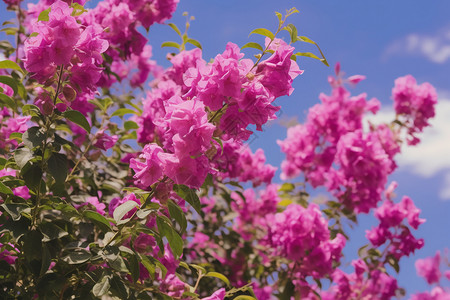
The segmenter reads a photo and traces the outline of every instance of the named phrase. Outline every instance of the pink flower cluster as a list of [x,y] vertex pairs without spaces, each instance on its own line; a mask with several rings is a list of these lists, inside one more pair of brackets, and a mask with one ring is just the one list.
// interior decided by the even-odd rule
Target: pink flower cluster
[[50,5],[49,20],[36,22],[33,30],[38,34],[25,41],[25,54],[24,65],[25,69],[33,74],[42,83],[50,84],[56,79],[55,77],[58,65],[65,68],[70,72],[70,83],[78,90],[92,90],[96,88],[95,85],[100,77],[101,68],[99,66],[102,62],[101,54],[108,48],[108,42],[100,37],[103,29],[97,25],[92,25],[88,26],[83,29],[77,22],[76,18],[71,16],[73,9],[64,2],[59,0]]
[[234,192],[231,196],[234,201],[231,205],[232,209],[238,213],[238,215],[234,220],[233,225],[233,229],[242,236],[243,240],[250,240],[261,235],[261,233],[258,234],[258,230],[262,230],[264,235],[268,225],[265,217],[277,213],[277,205],[280,200],[278,196],[278,185],[268,185],[265,189],[260,192],[259,199],[257,199],[253,189],[248,189],[243,192],[244,199],[238,194]]
[[420,209],[416,208],[412,200],[408,197],[404,196],[400,203],[394,204],[391,199],[387,199],[381,206],[376,209],[375,215],[380,222],[378,226],[366,231],[366,236],[373,246],[378,247],[386,243],[388,243],[386,247],[388,248],[387,253],[398,260],[403,256],[408,256],[415,251],[423,247],[424,243],[423,239],[416,239],[412,234],[409,228],[404,222],[405,218],[411,228],[418,229],[416,228],[426,220],[419,218]]
[[[337,66],[338,79],[330,78],[333,89],[331,96],[320,95],[321,103],[311,108],[304,124],[289,128],[287,138],[283,141],[279,141],[282,150],[286,155],[286,159],[282,164],[282,178],[293,178],[302,174],[313,187],[324,186],[348,208],[357,212],[367,213],[372,208],[376,207],[382,196],[388,177],[396,168],[394,157],[400,150],[398,132],[391,129],[386,125],[371,126],[370,132],[363,132],[362,124],[364,113],[369,112],[376,113],[379,108],[379,102],[375,98],[367,102],[365,94],[350,98],[349,92],[342,86],[343,82],[358,83],[362,78],[353,76],[348,79],[342,79]],[[406,115],[414,119],[414,126],[410,127],[410,135],[428,125],[427,120],[434,115],[435,93],[433,88],[428,84],[424,84],[418,87],[412,77],[408,76],[397,80],[394,92],[395,105],[397,113]]]
[[220,148],[212,160],[213,168],[218,170],[217,177],[222,180],[227,178],[236,179],[240,182],[244,182],[251,181],[254,187],[258,186],[263,183],[270,184],[275,174],[277,168],[265,163],[266,159],[263,149],[259,149],[253,154],[248,146],[234,141],[231,140],[223,142],[223,152]]
[[165,131],[162,137],[164,148],[170,153],[165,153],[162,148],[154,144],[148,144],[144,147],[143,152],[138,159],[132,159],[130,166],[136,173],[135,177],[141,186],[147,187],[153,184],[164,174],[178,184],[184,184],[193,187],[200,187],[203,183],[209,170],[209,160],[203,155],[211,146],[211,140],[215,128],[212,124],[208,123],[207,116],[203,103],[196,99],[187,101],[183,101],[180,97],[174,96],[168,101],[164,103],[166,113],[162,120],[158,120],[157,125]]
[[395,296],[395,293],[398,287],[396,279],[385,273],[377,269],[371,270],[363,260],[359,259],[351,262],[355,270],[352,274],[347,274],[340,269],[336,269],[331,276],[333,284],[327,291],[321,292],[321,296],[323,300],[336,300],[359,299],[390,299]]
[[420,142],[420,139],[415,136],[415,134],[422,132],[425,127],[429,126],[428,120],[435,116],[435,106],[437,103],[437,95],[433,86],[427,82],[420,85],[417,85],[415,78],[409,75],[396,79],[395,86],[392,91],[392,97],[394,101],[394,108],[398,116],[403,118],[402,120],[407,128],[409,136],[408,143],[410,145],[415,145]]
[[[443,284],[440,280],[450,280],[450,269],[448,265],[448,258],[441,257],[441,253],[437,251],[435,256],[417,260],[415,264],[416,269],[418,275],[422,277],[426,280],[429,285],[436,284],[430,292],[426,292],[414,294],[409,300],[450,300],[450,289]],[[441,268],[442,264],[446,270],[442,275]],[[448,254],[448,251],[445,252]]]
[[339,234],[331,241],[327,220],[323,217],[319,207],[315,204],[311,204],[306,208],[296,204],[291,204],[283,211],[267,218],[268,230],[266,241],[267,245],[273,249],[273,255],[287,258],[293,262],[291,267],[298,273],[299,279],[303,279],[307,276],[312,276],[318,279],[332,272],[334,264],[339,262],[346,240],[343,235]]

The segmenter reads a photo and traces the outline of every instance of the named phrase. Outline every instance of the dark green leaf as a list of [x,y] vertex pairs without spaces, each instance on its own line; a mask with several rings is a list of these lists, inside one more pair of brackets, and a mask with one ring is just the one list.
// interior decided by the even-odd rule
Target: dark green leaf
[[42,252],[41,265],[40,276],[41,276],[47,272],[50,266],[52,261],[50,252],[46,244],[44,242],[42,245]]
[[183,251],[183,241],[181,237],[179,235],[161,216],[157,216],[157,226],[159,231],[161,235],[166,237],[169,243],[171,249],[173,253],[176,258],[180,257]]
[[96,225],[103,231],[105,232],[112,231],[112,229],[109,221],[103,216],[97,212],[89,210],[87,210],[83,212],[83,216],[86,218],[90,220]]
[[35,147],[41,146],[46,137],[45,133],[42,131],[40,127],[35,126],[30,128],[22,135],[22,140],[26,147],[27,147],[31,149]]
[[52,223],[43,223],[41,224],[40,224],[39,228],[44,237],[43,236],[42,242],[47,242],[55,239],[59,239],[63,237],[68,235],[68,232],[67,232],[58,226]]
[[3,182],[0,182],[0,193],[5,194],[7,194],[12,195],[13,193],[11,189],[5,185],[4,186]]
[[194,209],[201,215],[201,204],[197,194],[196,193],[195,189],[191,189],[187,186],[183,185],[174,184],[173,188],[176,193],[190,204],[191,204]]
[[41,270],[42,262],[41,263],[42,255],[42,234],[36,230],[32,230],[25,234],[21,240],[23,241],[23,246],[22,250],[26,260],[30,268],[35,275],[39,275]]
[[89,124],[84,115],[78,111],[74,110],[68,110],[63,113],[63,116],[69,120],[73,122],[83,128],[86,132],[90,133],[90,131],[91,129]]
[[263,28],[258,28],[253,30],[252,30],[249,36],[253,34],[257,34],[262,35],[268,37],[272,40],[273,40],[275,36],[274,35],[270,30]]
[[253,48],[258,50],[263,51],[263,49],[261,45],[255,42],[250,42],[246,43],[243,47],[242,45],[241,49],[248,48]]
[[36,164],[31,164],[27,163],[21,170],[21,175],[25,181],[27,187],[31,190],[35,190],[39,187],[40,181],[41,183],[43,173],[42,172],[41,167]]
[[68,173],[68,161],[65,155],[60,153],[53,153],[50,157],[48,161],[48,170],[55,180],[57,184],[63,184],[65,181],[67,177]]
[[140,269],[139,262],[137,258],[137,254],[133,255],[131,255],[128,259],[128,269],[130,270],[131,276],[134,282],[135,282],[138,280],[139,280],[140,273]]
[[177,205],[171,200],[168,203],[169,212],[171,217],[171,218],[175,219],[178,224],[179,224],[181,229],[180,230],[182,235],[184,233],[187,227],[187,222],[186,217],[184,213],[181,208]]
[[66,256],[62,258],[63,261],[69,264],[81,264],[88,261],[92,256],[88,251],[84,250],[79,250],[77,251],[71,252]]

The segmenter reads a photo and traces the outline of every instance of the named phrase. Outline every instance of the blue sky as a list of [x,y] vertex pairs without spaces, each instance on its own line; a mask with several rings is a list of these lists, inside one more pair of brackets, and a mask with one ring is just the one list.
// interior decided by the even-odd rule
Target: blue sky
[[[425,133],[422,145],[412,149],[406,149],[400,160],[400,167],[390,179],[400,183],[397,191],[398,201],[402,195],[409,195],[422,211],[422,217],[427,219],[416,235],[425,238],[425,246],[413,257],[402,260],[399,282],[410,293],[427,290],[424,280],[416,276],[414,265],[416,259],[434,255],[436,251],[450,248],[450,20],[450,0],[419,1],[415,0],[375,1],[347,0],[343,1],[331,0],[290,1],[242,0],[181,0],[172,22],[182,27],[186,19],[180,15],[185,11],[197,18],[192,24],[188,34],[202,43],[204,52],[203,57],[208,60],[223,51],[227,42],[231,41],[241,46],[250,41],[257,41],[262,43],[263,39],[257,36],[247,37],[250,31],[261,26],[274,30],[278,24],[274,12],[282,12],[294,6],[301,12],[290,17],[289,21],[297,27],[300,35],[308,36],[319,44],[332,67],[337,61],[348,75],[361,74],[368,77],[351,92],[356,93],[367,92],[369,97],[376,97],[389,109],[391,105],[390,94],[396,77],[412,74],[420,84],[426,80],[438,89],[439,99],[435,127]],[[328,68],[316,60],[303,58],[298,61],[301,69],[306,71],[293,82],[295,90],[292,96],[279,99],[277,103],[282,106],[280,118],[296,117],[302,122],[308,108],[318,102],[318,96],[320,92],[330,93],[326,77],[333,74],[333,67]],[[258,132],[251,144],[252,149],[264,148],[269,163],[278,167],[284,158],[275,141],[286,137],[286,129],[275,122],[265,126],[263,133]],[[177,40],[176,34],[167,26],[157,25],[150,30],[149,39],[153,47],[154,59],[164,66],[168,66],[165,56],[168,49],[160,49],[162,41]],[[364,232],[373,222],[372,216],[361,219],[361,225],[355,231],[346,253],[354,256],[357,248],[365,242]],[[312,45],[296,43],[297,51],[317,51]],[[3,1],[0,5],[0,20],[6,20]],[[389,116],[390,111],[386,108],[380,118]],[[92,1],[86,6],[93,6],[98,1]],[[250,56],[253,52],[245,51]]]

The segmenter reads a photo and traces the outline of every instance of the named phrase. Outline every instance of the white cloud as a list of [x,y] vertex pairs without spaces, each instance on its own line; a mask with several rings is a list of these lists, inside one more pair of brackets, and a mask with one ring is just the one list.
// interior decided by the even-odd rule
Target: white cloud
[[[439,98],[436,108],[436,117],[430,121],[431,127],[426,128],[423,133],[417,136],[422,140],[418,146],[406,146],[402,147],[402,152],[398,157],[398,163],[400,168],[409,170],[416,174],[425,177],[429,177],[437,175],[438,173],[445,172],[445,179],[443,183],[443,187],[440,193],[441,199],[450,200],[450,97]],[[372,123],[377,124],[384,122],[391,122],[394,118],[394,110],[381,110],[376,116],[368,118]]]
[[444,63],[450,59],[450,28],[441,29],[436,35],[423,35],[414,33],[394,42],[388,46],[385,52],[385,58],[394,55],[401,55],[407,53],[411,54],[422,55],[433,62],[438,63]]

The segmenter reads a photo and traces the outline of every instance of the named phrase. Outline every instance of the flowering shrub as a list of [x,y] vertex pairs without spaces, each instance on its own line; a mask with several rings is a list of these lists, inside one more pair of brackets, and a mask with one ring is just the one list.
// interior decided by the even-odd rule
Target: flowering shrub
[[[345,84],[356,84],[365,78],[359,75],[344,78],[337,64],[335,77],[330,77],[331,95],[320,94],[321,103],[311,108],[304,123],[288,129],[287,138],[278,142],[286,157],[281,166],[283,184],[274,182],[276,167],[267,164],[263,150],[251,151],[245,143],[253,133],[251,128],[261,131],[264,124],[276,118],[274,100],[292,93],[292,82],[303,76],[297,58],[307,56],[329,65],[317,44],[307,37],[298,35],[297,28],[286,19],[298,10],[292,8],[284,15],[276,13],[280,26],[273,32],[260,27],[250,33],[265,36],[264,44],[249,42],[241,47],[230,42],[210,63],[203,59],[200,43],[179,30],[175,24],[167,23],[181,37],[181,43],[166,42],[161,46],[177,48],[179,53],[167,55],[172,65],[165,69],[152,60],[152,49],[142,31],[157,23],[166,23],[176,10],[177,0],[102,1],[93,9],[85,9],[83,0],[43,0],[24,8],[22,2],[7,0],[8,9],[18,12],[17,46],[6,42],[1,45],[6,59],[0,62],[0,295],[2,299],[387,299],[403,293],[392,273],[399,272],[399,261],[422,247],[425,241],[413,233],[424,221],[412,200],[406,195],[398,202],[392,194],[397,184],[388,185],[388,177],[397,167],[394,157],[401,152],[400,144],[416,145],[420,140],[417,136],[433,117],[437,94],[429,83],[418,85],[412,76],[396,79],[393,95],[396,119],[386,124],[364,126],[366,114],[376,114],[381,103],[364,95],[352,96]],[[354,272],[348,275],[341,266],[343,251],[349,234],[342,223],[357,224],[358,215],[373,212],[380,224],[366,232],[368,243],[359,249],[359,258],[352,261]],[[448,299],[450,292],[439,285],[442,275],[439,269],[440,253],[435,258],[417,261],[418,273],[431,284],[439,284],[429,293],[416,294],[412,299]],[[329,199],[318,204],[306,191],[307,187],[328,190]],[[322,58],[310,52],[296,52],[297,41],[316,45]],[[134,92],[118,95],[116,86],[145,89],[142,99]],[[245,48],[254,48],[261,52],[253,58],[245,57]],[[287,32],[289,42],[279,37]]]

